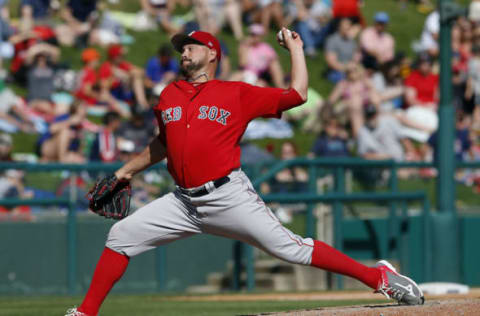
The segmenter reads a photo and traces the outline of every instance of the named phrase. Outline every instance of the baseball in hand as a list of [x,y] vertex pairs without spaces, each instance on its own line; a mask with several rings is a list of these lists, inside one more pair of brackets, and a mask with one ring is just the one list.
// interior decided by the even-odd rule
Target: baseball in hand
[[[284,40],[282,30],[281,30],[277,33],[277,37],[279,41],[283,42]],[[292,35],[291,31],[287,29],[286,28],[287,35],[291,37]]]

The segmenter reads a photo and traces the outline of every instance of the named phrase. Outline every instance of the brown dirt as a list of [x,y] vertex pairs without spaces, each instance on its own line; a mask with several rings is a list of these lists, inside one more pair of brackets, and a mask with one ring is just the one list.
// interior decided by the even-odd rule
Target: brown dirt
[[413,315],[445,316],[476,316],[480,315],[480,299],[461,299],[459,300],[451,299],[445,300],[437,300],[427,301],[423,306],[405,306],[389,304],[381,305],[370,305],[343,307],[327,308],[322,308],[314,310],[292,311],[288,312],[260,314],[262,315],[277,316],[352,316],[409,316]]
[[[417,315],[421,316],[425,315],[434,316],[480,316],[480,289],[473,289],[467,294],[456,294],[440,296],[427,295],[425,304],[421,306],[409,306],[399,305],[395,303],[368,305],[362,305],[343,307],[337,307],[321,308],[313,310],[301,310],[276,313],[267,313],[259,315],[278,316],[377,316],[408,316]],[[248,294],[235,294],[195,296],[182,296],[171,298],[169,300],[188,301],[255,301],[316,300],[377,300],[383,297],[370,292],[354,291],[343,291],[337,292],[297,293],[270,293]]]
[[[304,293],[300,292],[284,293],[278,293],[232,294],[204,295],[193,295],[169,297],[168,300],[183,301],[290,301],[313,300],[378,300],[384,298],[384,296],[368,291],[330,291],[326,292],[312,292]],[[455,294],[438,296],[426,295],[426,301],[433,300],[458,299],[468,299],[473,298],[480,299],[480,288],[476,289],[471,289],[468,294]]]

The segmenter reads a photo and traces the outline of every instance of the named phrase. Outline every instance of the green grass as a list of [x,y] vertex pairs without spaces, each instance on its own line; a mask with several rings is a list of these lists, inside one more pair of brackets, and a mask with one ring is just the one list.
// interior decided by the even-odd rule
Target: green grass
[[[108,297],[100,312],[101,316],[192,316],[248,315],[269,312],[289,311],[303,309],[313,309],[324,307],[353,305],[385,302],[382,300],[369,300],[357,301],[353,300],[337,301],[251,301],[247,302],[229,301],[214,302],[210,301],[177,301],[162,296],[142,295],[113,295]],[[10,297],[0,299],[0,316],[44,316],[63,315],[67,309],[79,303],[82,298],[76,297],[49,297],[28,298]]]

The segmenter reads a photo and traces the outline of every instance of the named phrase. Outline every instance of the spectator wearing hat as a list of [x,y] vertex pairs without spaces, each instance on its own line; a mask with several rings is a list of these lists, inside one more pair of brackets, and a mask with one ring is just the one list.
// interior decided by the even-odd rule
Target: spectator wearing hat
[[348,19],[342,19],[340,22],[338,31],[327,38],[325,48],[326,54],[325,56],[328,68],[327,79],[334,83],[337,83],[345,77],[345,71],[349,64],[353,63],[357,63],[360,61],[361,57],[360,51],[356,42],[350,35],[352,26],[352,22]]
[[125,60],[125,56],[126,52],[124,46],[118,44],[114,44],[109,47],[107,53],[108,60],[103,63],[99,69],[99,78],[102,89],[109,90],[112,95],[118,100],[122,101],[134,106],[138,104],[144,111],[150,107],[147,101],[144,86],[144,70],[138,67]]
[[157,55],[150,58],[147,63],[145,67],[145,84],[146,88],[153,92],[154,95],[158,95],[162,91],[164,87],[174,80],[177,76],[179,72],[179,64],[177,60],[172,57],[172,51],[170,47],[166,45],[162,45],[159,49]]
[[89,114],[96,115],[103,115],[109,110],[115,111],[124,117],[129,117],[130,113],[129,107],[123,104],[112,96],[109,90],[102,88],[99,81],[99,77],[97,73],[97,69],[99,65],[100,55],[96,49],[92,48],[87,48],[82,53],[82,61],[84,65],[79,74],[78,81],[78,86],[74,95],[86,105],[87,105]]
[[263,41],[263,37],[265,34],[265,28],[260,24],[251,24],[248,30],[250,34],[240,44],[238,49],[239,61],[239,65],[241,71],[233,74],[231,80],[237,80],[246,82],[252,84],[262,86],[268,85],[269,83],[276,87],[285,88],[284,73],[275,50],[267,43]]
[[377,12],[374,18],[375,24],[363,30],[360,36],[360,45],[364,56],[372,56],[380,65],[393,60],[395,54],[395,41],[392,35],[385,31],[389,22],[389,15],[385,12]]
[[99,102],[96,100],[100,98],[100,93],[97,80],[98,80],[97,74],[96,70],[99,64],[100,55],[96,49],[92,48],[88,48],[82,51],[81,59],[84,65],[79,74],[78,81],[78,87],[75,93],[76,97],[83,101],[89,105],[95,105]]

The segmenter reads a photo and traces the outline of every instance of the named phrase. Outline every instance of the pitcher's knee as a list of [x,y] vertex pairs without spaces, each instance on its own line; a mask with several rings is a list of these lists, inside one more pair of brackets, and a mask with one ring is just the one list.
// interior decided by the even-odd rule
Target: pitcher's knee
[[108,235],[106,246],[107,247],[117,252],[122,253],[130,257],[139,253],[134,249],[138,248],[136,244],[133,232],[129,229],[129,222],[125,219],[114,224],[111,228]]
[[300,242],[296,241],[289,242],[288,244],[278,245],[273,245],[273,247],[267,247],[266,251],[272,255],[280,259],[291,263],[305,265],[310,265],[313,249],[313,240],[309,238],[303,238]]

